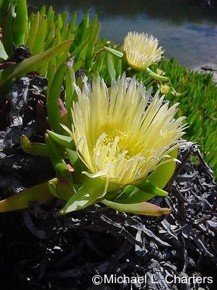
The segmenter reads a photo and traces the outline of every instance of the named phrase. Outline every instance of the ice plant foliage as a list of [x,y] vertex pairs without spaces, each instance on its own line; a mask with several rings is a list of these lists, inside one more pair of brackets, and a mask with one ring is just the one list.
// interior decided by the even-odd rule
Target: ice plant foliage
[[73,136],[78,153],[88,169],[87,175],[92,178],[96,178],[100,177],[106,180],[106,184],[114,184],[121,187],[128,184],[136,184],[147,177],[159,164],[169,158],[169,153],[180,145],[184,127],[183,122],[183,117],[176,119],[174,118],[176,111],[177,103],[170,108],[168,102],[164,102],[164,97],[157,92],[150,102],[151,90],[146,90],[142,83],[138,83],[136,79],[128,79],[124,76],[114,83],[108,88],[102,79],[98,77],[90,84],[86,83],[81,91],[77,86],[78,101],[74,103],[72,111],[73,123]]
[[163,53],[162,47],[158,47],[158,40],[151,35],[145,34],[146,33],[129,32],[125,38],[124,41],[123,48],[128,64],[133,68],[137,70],[144,70],[154,63],[160,61]]

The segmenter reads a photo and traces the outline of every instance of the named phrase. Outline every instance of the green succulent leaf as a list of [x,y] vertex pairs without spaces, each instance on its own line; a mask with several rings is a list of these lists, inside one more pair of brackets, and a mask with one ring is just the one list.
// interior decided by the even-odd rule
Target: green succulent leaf
[[116,79],[116,72],[113,61],[111,54],[107,54],[107,66],[109,74],[111,81],[112,82],[114,82]]
[[5,1],[5,3],[7,2],[5,9],[6,10],[5,13],[0,20],[1,22],[1,26],[3,30],[3,44],[6,51],[6,52],[9,56],[13,54],[14,47],[13,38],[13,24],[14,16],[13,18],[14,10],[14,5],[8,1]]
[[53,179],[48,181],[48,184],[50,192],[54,197],[67,201],[68,201],[75,192],[74,187],[74,185],[71,179],[72,178],[65,177],[61,177],[63,178]]
[[60,123],[61,123],[60,116],[60,110],[58,104],[59,97],[60,99],[63,82],[63,80],[65,76],[66,69],[66,65],[62,64],[58,69],[55,74],[53,80],[48,84],[47,103],[47,109],[48,119],[52,129],[56,132],[59,133],[61,132],[61,128]]
[[[0,0],[0,20],[1,22],[6,14],[7,14],[8,6],[10,4],[8,0]],[[2,24],[0,21],[1,25],[2,25]]]
[[90,34],[89,44],[86,55],[86,60],[85,62],[87,67],[91,68],[93,63],[93,59],[95,55],[95,47],[98,37],[100,29],[100,26],[98,22],[97,16],[95,16],[91,24],[89,30],[90,28],[91,33]]
[[38,11],[36,14],[32,14],[29,19],[29,29],[28,36],[26,42],[26,44],[28,48],[31,52],[33,55],[34,53],[34,45],[36,41],[36,37],[39,31],[40,21],[40,14]]
[[[34,41],[32,45],[31,51],[33,55],[35,55],[39,54],[43,51],[44,51],[46,44],[45,39],[46,41],[47,29],[47,21],[43,14],[42,16],[41,14],[40,14],[37,20],[37,23],[38,25],[36,29],[38,30],[34,31],[35,35]],[[33,27],[34,29],[34,26]]]
[[[64,154],[61,150],[58,144],[47,134],[46,133],[45,140],[47,145],[48,153],[49,151],[49,156],[54,167],[56,169],[57,177],[62,176],[62,172],[60,167],[58,167],[59,164],[63,164],[65,169],[65,167],[66,163],[64,159]],[[59,169],[61,170],[58,170]]]
[[84,170],[85,170],[85,168],[84,164],[79,157],[77,151],[73,150],[67,148],[66,150],[67,154],[70,164],[74,167],[76,171],[81,172]]
[[38,68],[46,64],[49,60],[53,58],[63,51],[68,50],[72,42],[72,40],[67,40],[55,47],[53,47],[42,53],[38,55],[36,55],[25,60],[18,64],[12,66],[12,67],[0,71],[0,88],[2,89],[11,84],[12,81],[16,78],[20,77],[25,74]]
[[176,167],[176,163],[175,159],[177,158],[178,154],[178,149],[174,149],[171,153],[170,151],[170,156],[174,159],[171,159],[171,160],[161,164],[149,175],[148,179],[150,182],[152,184],[162,189],[162,187],[163,189],[170,180],[174,172]]
[[3,45],[1,39],[0,42],[0,60],[5,60],[9,57],[8,56]]
[[[152,184],[147,179],[139,183],[139,185],[129,185],[125,186],[123,190],[120,194],[116,194],[110,195],[111,194],[106,195],[106,198],[112,201],[118,202],[126,204],[134,203],[138,203],[150,200],[151,199],[156,196],[167,196],[168,194],[167,192],[159,188]],[[111,198],[107,197],[111,196]]]
[[25,44],[25,42],[28,26],[28,16],[27,5],[26,0],[19,0],[18,2],[17,0],[16,11],[16,15],[14,19],[13,28],[13,40],[16,47],[20,45]]
[[[145,192],[133,185],[127,185],[123,190],[121,194],[119,196],[118,194],[116,200],[114,195],[112,199],[108,199],[119,203],[129,204],[132,203],[137,203],[150,200],[151,199],[157,195],[153,194],[152,194],[148,192]],[[108,200],[107,196],[106,194],[106,197]]]
[[105,50],[106,50],[115,56],[120,57],[118,58],[122,58],[124,55],[124,53],[120,51],[114,49],[106,46],[104,46]]
[[67,164],[63,163],[57,163],[55,166],[55,168],[56,174],[58,178],[62,178],[68,175],[69,174],[69,170]]
[[162,208],[156,205],[152,204],[148,202],[144,202],[129,204],[124,204],[111,201],[107,200],[102,200],[101,203],[116,210],[130,213],[135,214],[145,215],[150,216],[160,216],[165,215],[170,213],[172,211],[168,208]]
[[[68,113],[71,111],[72,103],[75,99],[76,94],[73,92],[75,92],[74,88],[75,78],[75,74],[74,70],[72,66],[72,61],[68,61],[66,68],[66,98],[65,96],[66,109]],[[71,116],[70,114],[67,115]],[[71,119],[70,121],[72,121]]]
[[74,142],[72,137],[59,134],[49,130],[47,130],[48,135],[56,142],[60,145],[64,147],[65,148],[73,149],[75,146],[74,147]]
[[53,180],[49,180],[48,183],[48,187],[51,195],[52,195],[57,198],[59,198],[59,196],[57,192],[56,187],[58,180],[57,178]]
[[164,196],[164,197],[168,195],[168,193],[160,188],[156,186],[149,181],[149,179],[144,179],[146,180],[142,180],[140,183],[139,182],[136,186],[143,191],[144,191],[151,194],[158,196]]
[[59,198],[64,200],[67,201],[75,194],[75,185],[73,183],[72,179],[68,177],[64,177],[59,179],[56,185],[56,193],[58,197]]
[[147,72],[148,72],[149,76],[155,80],[162,81],[169,81],[169,78],[158,74],[154,72],[149,68],[146,68]]
[[[42,204],[49,201],[53,199],[53,196],[51,195],[48,182],[47,182],[40,184],[27,189],[6,199],[0,201],[0,211],[1,213],[11,211],[19,210],[24,209],[29,207],[30,203],[36,201]],[[54,183],[55,179],[53,179]]]
[[46,157],[49,156],[47,148],[47,145],[43,143],[32,142],[24,135],[22,135],[20,139],[20,141],[23,151],[31,155],[40,156]]
[[60,214],[66,214],[70,212],[80,210],[85,208],[93,204],[100,198],[101,198],[104,193],[105,189],[105,182],[103,179],[99,178],[95,178],[91,179],[92,178],[87,178],[83,184],[78,190],[68,201],[64,207],[60,212]]

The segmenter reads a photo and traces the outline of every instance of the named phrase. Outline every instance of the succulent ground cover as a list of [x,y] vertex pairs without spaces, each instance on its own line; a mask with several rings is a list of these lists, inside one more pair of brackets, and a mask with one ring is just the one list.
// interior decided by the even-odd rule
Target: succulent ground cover
[[[130,289],[131,285],[141,289],[216,289],[216,186],[210,164],[216,169],[215,147],[216,117],[216,86],[209,75],[189,72],[172,61],[161,59],[163,52],[156,39],[145,34],[129,33],[123,46],[113,44],[106,40],[98,39],[99,25],[96,17],[92,20],[86,15],[81,23],[77,24],[75,13],[69,22],[67,14],[56,14],[52,8],[44,8],[29,17],[26,7],[26,1],[4,1],[0,2],[1,35],[0,50],[2,60],[0,64],[0,83],[1,93],[0,106],[0,191],[1,195],[0,210],[7,213],[0,213],[1,271],[0,285],[2,289],[94,289],[92,277],[96,275],[115,275],[114,278],[142,276],[146,279],[140,283],[125,281],[101,285],[102,289]],[[187,139],[200,144],[201,152],[195,144],[181,140],[185,128],[183,114],[188,117]],[[131,41],[144,43],[150,48],[144,50],[143,45],[131,45]],[[124,132],[122,118],[128,120],[128,129]],[[130,109],[121,99],[132,102]],[[182,282],[172,281],[173,277],[182,278]],[[159,97],[157,92],[166,95],[164,99]],[[146,217],[139,214],[145,214],[159,217]],[[201,151],[205,155],[209,165],[204,160]],[[99,111],[106,108],[107,115]],[[119,170],[117,163],[124,169]],[[168,104],[168,98],[174,106]],[[151,150],[148,142],[153,145]]]

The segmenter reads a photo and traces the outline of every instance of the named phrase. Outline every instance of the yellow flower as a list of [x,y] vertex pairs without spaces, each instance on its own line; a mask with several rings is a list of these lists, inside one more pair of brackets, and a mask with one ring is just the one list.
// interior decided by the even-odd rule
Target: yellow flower
[[183,134],[184,125],[182,124],[184,117],[173,119],[176,112],[177,103],[169,108],[168,102],[164,102],[164,97],[156,93],[149,105],[152,90],[147,90],[144,86],[135,79],[127,79],[124,75],[108,89],[102,78],[99,77],[90,84],[86,83],[81,91],[77,86],[78,101],[73,104],[72,112],[73,122],[73,136],[78,153],[80,157],[89,169],[88,176],[93,178],[100,177],[105,179],[107,183],[111,183],[120,186],[135,183],[147,177],[149,173],[153,171],[159,163],[167,158],[169,152],[180,145],[180,138]]
[[132,68],[139,70],[143,70],[145,69],[154,63],[160,61],[163,53],[162,47],[158,47],[158,40],[151,35],[145,34],[143,33],[129,32],[125,38],[124,41],[123,48],[127,61]]
[[171,89],[169,85],[167,84],[161,84],[160,87],[160,91],[162,94],[166,94],[169,93],[170,89]]

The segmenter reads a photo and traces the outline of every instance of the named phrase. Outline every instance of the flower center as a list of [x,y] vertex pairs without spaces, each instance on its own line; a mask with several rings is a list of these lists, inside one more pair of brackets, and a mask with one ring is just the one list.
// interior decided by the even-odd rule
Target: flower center
[[104,140],[103,143],[104,146],[113,144],[116,137],[116,139],[118,139],[116,150],[116,156],[123,152],[127,152],[125,156],[128,159],[136,155],[142,155],[144,149],[143,144],[143,140],[134,134],[130,131],[126,132],[127,131],[121,131],[116,129],[116,130],[108,132],[107,131],[107,135]]

